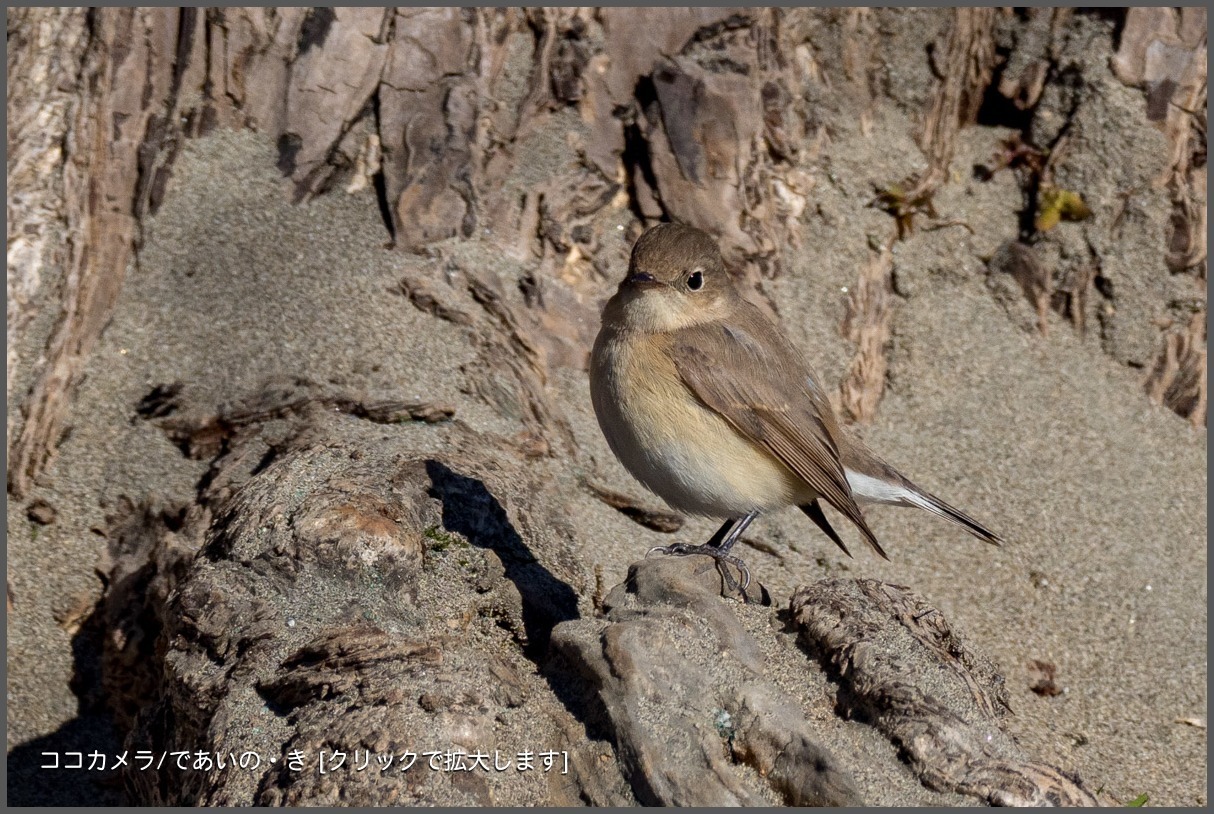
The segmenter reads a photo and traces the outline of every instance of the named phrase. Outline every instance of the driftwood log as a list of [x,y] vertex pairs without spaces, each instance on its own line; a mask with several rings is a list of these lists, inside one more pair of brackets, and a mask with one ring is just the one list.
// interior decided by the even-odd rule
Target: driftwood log
[[[483,439],[455,423],[403,434],[374,432],[375,424],[292,398],[288,407],[281,391],[260,400],[277,398],[293,430],[266,434],[258,421],[244,422],[227,440],[194,504],[183,517],[131,505],[114,529],[110,592],[97,613],[106,617],[106,693],[130,726],[126,748],[158,754],[188,742],[193,750],[258,764],[245,771],[211,764],[185,773],[175,765],[123,774],[131,800],[166,805],[345,804],[853,805],[881,801],[857,784],[845,758],[833,753],[815,705],[804,701],[805,684],[823,684],[824,705],[874,726],[908,756],[911,771],[933,789],[1002,804],[1096,804],[1097,798],[1081,780],[1025,756],[1003,729],[1002,679],[951,630],[939,611],[905,588],[867,580],[824,580],[797,591],[788,609],[773,608],[761,584],[731,597],[715,567],[700,558],[643,559],[594,607],[559,521],[558,496],[545,497],[534,469],[519,455],[480,456]],[[471,762],[469,770],[433,771],[428,763],[455,754],[492,756],[498,767],[517,762],[520,746],[560,755],[549,772],[500,771]]]

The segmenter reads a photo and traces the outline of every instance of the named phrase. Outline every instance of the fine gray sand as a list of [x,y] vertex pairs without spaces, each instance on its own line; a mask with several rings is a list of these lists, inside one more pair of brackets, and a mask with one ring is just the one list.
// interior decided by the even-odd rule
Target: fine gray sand
[[[1077,774],[1119,801],[1147,793],[1153,806],[1206,804],[1206,432],[1145,398],[1139,372],[1122,366],[1055,316],[1048,338],[1024,330],[990,294],[980,259],[1010,235],[999,232],[1020,202],[1010,180],[949,185],[935,203],[940,211],[964,210],[976,234],[960,229],[913,235],[895,248],[899,288],[889,386],[873,423],[860,430],[870,445],[919,484],[969,512],[1008,538],[1005,549],[986,547],[951,525],[912,510],[874,509],[867,514],[892,561],[882,561],[856,544],[850,561],[796,511],[761,518],[747,536],[778,555],[742,546],[753,573],[783,606],[796,586],[829,575],[873,577],[909,586],[940,608],[972,648],[992,658],[1006,678],[1013,714],[1008,724],[1027,752]],[[94,354],[69,422],[71,431],[37,496],[56,506],[59,519],[46,528],[29,523],[20,504],[9,504],[8,577],[14,603],[8,617],[8,749],[29,763],[40,751],[112,743],[97,714],[80,719],[73,690],[73,635],[103,587],[94,571],[107,544],[101,532],[120,497],[187,499],[206,464],[185,459],[152,424],[134,419],[134,406],[156,384],[180,380],[188,403],[215,406],[254,391],[267,377],[286,374],[394,396],[452,401],[473,429],[507,435],[516,424],[462,391],[473,354],[454,325],[423,315],[391,290],[407,264],[441,275],[441,263],[384,249],[386,238],[372,193],[330,194],[304,206],[291,206],[274,170],[274,149],[256,135],[228,133],[189,143],[176,166],[164,207],[150,222],[139,266],[131,271],[114,319]],[[864,231],[885,234],[889,217],[861,206],[874,163],[907,127],[878,120],[871,155],[834,168],[836,184],[820,184],[812,196],[855,216],[855,239],[826,244],[821,224],[807,226],[801,250],[790,250],[786,274],[766,285],[790,337],[828,383],[838,382],[853,351],[838,333],[846,295],[866,257]],[[675,539],[640,527],[575,486],[582,473],[658,507],[611,456],[594,420],[583,370],[555,370],[549,383],[594,471],[561,474],[586,573],[601,565],[608,588],[649,548]],[[1046,698],[1031,691],[1033,659],[1054,664],[1062,694]],[[965,130],[958,166],[987,153],[999,134]],[[888,803],[939,803],[944,799],[900,779]],[[715,530],[714,520],[692,520],[676,538],[697,542]],[[503,258],[491,270],[510,281],[520,267]],[[116,800],[114,789],[98,789],[93,799]],[[839,520],[835,524],[850,543],[859,538]],[[496,254],[488,236],[480,238],[485,257]],[[909,156],[915,148],[905,137],[896,149]],[[605,300],[616,281],[603,281],[599,295]]]

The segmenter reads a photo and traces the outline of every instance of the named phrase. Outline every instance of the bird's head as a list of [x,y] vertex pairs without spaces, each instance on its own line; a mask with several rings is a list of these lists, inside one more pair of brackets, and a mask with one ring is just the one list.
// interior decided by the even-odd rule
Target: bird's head
[[634,245],[627,275],[621,283],[614,299],[619,305],[621,314],[631,328],[649,331],[668,331],[691,326],[724,316],[737,294],[716,242],[704,231],[678,223],[662,223],[645,232]]

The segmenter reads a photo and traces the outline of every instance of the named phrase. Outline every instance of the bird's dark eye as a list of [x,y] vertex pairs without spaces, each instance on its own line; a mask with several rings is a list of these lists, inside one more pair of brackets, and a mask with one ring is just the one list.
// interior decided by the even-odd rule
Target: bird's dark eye
[[701,289],[703,285],[703,275],[701,271],[696,271],[687,277],[687,286],[689,290],[696,291]]

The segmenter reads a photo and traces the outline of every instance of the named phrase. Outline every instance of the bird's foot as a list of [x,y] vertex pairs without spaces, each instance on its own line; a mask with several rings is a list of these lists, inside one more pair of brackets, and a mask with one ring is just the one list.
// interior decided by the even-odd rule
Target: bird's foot
[[736,589],[744,595],[751,581],[749,570],[742,559],[727,553],[716,546],[708,544],[696,545],[681,543],[677,543],[667,546],[657,546],[652,548],[647,552],[646,557],[655,552],[672,556],[684,556],[700,554],[711,557],[719,563],[726,563],[735,567],[738,571],[742,581],[739,585],[729,573],[727,568],[722,567],[721,572],[728,589],[732,591]]

